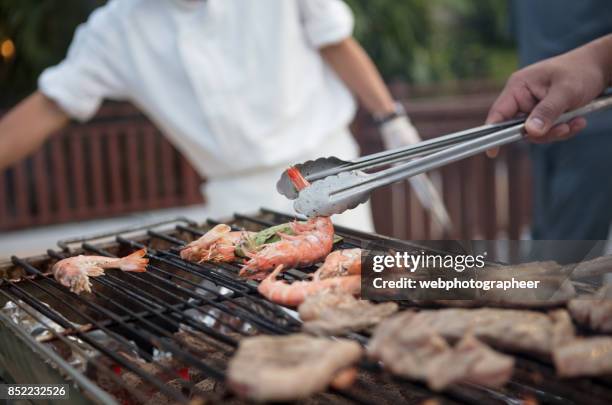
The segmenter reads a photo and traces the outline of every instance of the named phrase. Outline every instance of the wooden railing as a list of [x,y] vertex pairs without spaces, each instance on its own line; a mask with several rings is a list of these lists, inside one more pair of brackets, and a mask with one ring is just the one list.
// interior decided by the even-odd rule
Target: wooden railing
[[[43,148],[27,160],[0,174],[0,231],[120,215],[132,212],[202,203],[199,191],[200,177],[147,119],[127,104],[107,104],[96,118],[88,124],[73,124],[47,142]],[[372,197],[377,232],[407,239],[423,239],[447,237],[470,239],[519,238],[530,224],[530,182],[528,157],[524,145],[514,145],[503,149],[499,158],[492,160],[482,155],[453,164],[431,175],[441,190],[455,226],[453,235],[444,235],[422,208],[405,182],[378,190]],[[482,124],[493,95],[464,96],[406,103],[409,114],[424,139]],[[382,148],[379,135],[366,115],[360,113],[352,126],[364,153],[372,153]],[[405,97],[400,88],[395,88],[398,97]]]
[[74,124],[54,136],[33,156],[0,174],[0,230],[6,230],[121,215],[132,212],[193,204],[203,202],[199,189],[201,181],[198,175],[150,122],[129,105],[113,104],[104,107],[96,119],[88,124]]
[[[421,240],[446,238],[471,239],[494,239],[499,238],[520,239],[528,231],[531,215],[531,180],[527,145],[521,143],[505,147],[496,159],[490,159],[483,154],[449,165],[438,171],[428,173],[442,193],[454,226],[454,233],[445,235],[435,221],[430,218],[405,182],[386,187],[374,193],[372,199],[374,218],[378,232],[404,239]],[[413,101],[405,103],[408,113],[423,139],[429,138],[483,124],[488,109],[495,96],[495,91],[484,94]],[[363,153],[372,153],[382,148],[378,132],[366,115],[361,112],[354,123],[354,131],[358,137]],[[396,87],[396,96],[400,99],[407,99],[406,94]]]

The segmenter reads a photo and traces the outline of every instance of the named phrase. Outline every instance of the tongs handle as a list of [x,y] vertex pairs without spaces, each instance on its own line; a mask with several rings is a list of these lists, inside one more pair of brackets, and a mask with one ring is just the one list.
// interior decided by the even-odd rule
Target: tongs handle
[[366,170],[400,162],[434,152],[450,146],[504,129],[523,122],[523,119],[515,119],[510,121],[494,124],[488,124],[460,131],[431,139],[411,145],[395,149],[383,151],[360,157],[346,164],[320,171],[307,176],[306,179],[311,182],[346,171],[359,170]]
[[[524,133],[525,121],[521,119],[520,123],[490,134],[458,144],[416,160],[365,176],[360,181],[335,190],[330,190],[329,196],[333,200],[346,198],[356,194],[367,193],[379,187],[391,184],[405,178],[417,175],[483,152],[492,148],[505,145],[523,139]],[[598,99],[578,109],[565,113],[556,120],[555,124],[569,121],[577,117],[612,107],[612,95]]]

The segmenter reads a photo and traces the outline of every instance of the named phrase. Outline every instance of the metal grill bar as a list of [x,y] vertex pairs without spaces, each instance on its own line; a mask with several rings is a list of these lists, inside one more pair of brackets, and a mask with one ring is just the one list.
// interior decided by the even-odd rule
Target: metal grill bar
[[[461,387],[452,389],[452,393],[446,393],[456,400],[472,402],[483,398],[483,394],[481,389],[472,387]],[[236,214],[234,219],[253,223],[262,227],[267,227],[294,220],[294,218],[284,216],[276,222],[268,221],[244,215]],[[349,248],[358,247],[363,245],[363,241],[353,238],[349,231],[342,232],[336,232],[346,240],[341,244],[340,248]],[[304,280],[308,274],[301,271],[288,271],[283,274],[292,276],[286,279]],[[194,228],[178,225],[177,229],[191,233],[198,237],[204,233]],[[171,243],[177,244],[181,246],[185,244],[185,241],[174,237],[163,239]],[[352,334],[351,337],[361,343],[367,342],[367,338],[358,334]],[[407,384],[411,386],[415,383],[404,380],[395,379],[405,385]],[[220,222],[209,220],[207,222],[211,225],[215,225]],[[380,373],[380,369],[376,367],[370,369]],[[229,265],[234,267],[235,273],[239,270],[237,266]],[[149,232],[149,235],[156,236],[154,232]],[[309,271],[313,271],[317,268],[313,267]],[[234,227],[235,231],[241,229]],[[488,399],[491,399],[489,394]]]
[[[58,299],[65,296],[86,306],[103,319],[79,313],[90,324],[92,328],[74,329],[61,313],[42,304],[38,299],[16,283],[9,283],[2,294],[22,301],[68,330],[65,334],[71,334],[88,343],[83,337],[89,329],[100,329],[124,347],[135,349],[123,332],[149,345],[171,353],[176,359],[197,369],[219,381],[224,381],[224,372],[190,353],[181,340],[170,331],[156,322],[161,322],[174,330],[186,325],[191,328],[187,333],[195,340],[209,338],[220,343],[219,353],[226,359],[237,344],[236,338],[254,333],[285,334],[298,331],[301,324],[283,308],[258,296],[256,283],[238,277],[239,266],[232,263],[216,264],[187,262],[180,257],[179,251],[187,242],[204,234],[192,221],[183,221],[170,233],[146,229],[149,240],[132,239],[116,234],[114,247],[131,251],[146,246],[150,262],[147,273],[135,274],[110,271],[105,276],[91,279],[97,288],[93,292],[100,303],[69,293],[67,289],[25,261],[15,258],[14,262],[36,277],[27,281],[49,296]],[[612,389],[593,379],[565,382],[558,381],[550,365],[515,355],[517,366],[512,381],[502,390],[492,390],[473,385],[455,386],[441,394],[434,394],[421,383],[392,377],[381,371],[377,364],[360,363],[360,377],[351,389],[331,392],[351,401],[361,403],[377,403],[370,389],[376,387],[376,382],[390,383],[400,393],[409,392],[412,399],[417,398],[423,401],[433,397],[443,403],[477,403],[486,401],[490,403],[515,404],[531,399],[547,403],[583,402],[602,403],[612,396]],[[423,249],[409,243],[335,227],[335,232],[345,239],[335,247],[345,248],[386,245],[404,249]],[[268,210],[262,210],[263,216],[235,215],[233,225],[242,225],[251,230],[267,227],[294,220],[291,216]],[[116,256],[107,248],[82,240],[81,249],[105,256]],[[286,272],[285,277],[291,281],[304,279],[309,272],[316,270],[315,266]],[[201,322],[186,310],[209,317],[231,334],[217,330]],[[150,385],[165,393],[158,385],[169,386],[156,376],[142,371],[148,378],[138,375]],[[401,402],[394,392],[383,391],[375,394],[389,403]],[[49,250],[49,256],[60,259],[73,253],[66,244],[66,250],[60,254]],[[142,359],[151,362],[154,358],[140,346],[136,350]],[[367,342],[367,334],[353,334],[348,337],[363,344]],[[103,355],[120,364],[105,348],[92,346]],[[234,325],[232,320],[238,320],[255,330],[244,330]],[[69,340],[61,333],[55,332],[54,339]],[[165,388],[170,391],[185,401],[184,395],[173,389]],[[205,308],[213,309],[219,313],[206,312]],[[186,382],[184,386],[191,388],[193,384]]]
[[[163,393],[169,397],[182,403],[184,403],[186,400],[182,395],[157,378],[145,372],[133,364],[123,357],[107,349],[91,338],[87,334],[77,331],[76,336],[109,358],[114,362],[134,373],[147,382],[153,385]],[[10,287],[14,291],[17,298],[22,300],[42,314],[66,329],[72,326],[60,315],[51,310],[49,310],[35,298],[24,290],[15,284],[11,284]]]
[[[147,340],[158,348],[168,350],[168,344],[158,340],[155,336],[144,331],[133,328],[133,327],[111,311],[93,302],[87,300],[78,295],[71,294],[71,296],[83,304],[95,310],[105,316],[119,323],[133,334]],[[157,332],[165,335],[172,340],[173,336],[144,317],[117,303],[115,299],[109,297],[102,293],[94,291],[94,294],[102,298],[116,306],[119,306],[133,317],[140,320],[147,325],[151,325],[155,328]],[[222,342],[233,347],[237,345],[236,341],[209,328],[201,328],[204,333],[213,332],[209,333],[214,337],[219,336]],[[219,379],[223,379],[223,374],[196,359],[197,364],[205,372],[209,372],[211,377]],[[33,274],[42,275],[40,271],[26,262],[18,258],[14,258],[14,262]],[[86,314],[78,313],[78,315],[85,317],[92,324],[108,333],[108,329],[103,325]],[[51,313],[55,319],[60,319],[61,322],[55,321],[66,329],[73,328],[61,315],[55,313]],[[63,293],[66,289],[53,279],[48,278],[54,288]],[[46,292],[51,296],[55,295],[39,283],[34,283],[30,280],[37,288]],[[12,287],[20,290],[24,293],[39,306],[38,301],[29,294],[13,283]],[[189,353],[182,351],[177,351],[176,354],[182,357],[189,356]],[[104,283],[104,279],[94,278],[94,282]],[[171,310],[180,313],[169,306],[166,310]],[[143,358],[149,356],[144,353]],[[178,321],[174,325],[179,326]],[[158,316],[164,316],[160,314],[155,314]],[[49,314],[44,314],[51,318]],[[134,348],[130,344],[129,348]],[[63,256],[55,254],[60,257]]]
[[[109,378],[114,382],[120,386],[125,385],[125,389],[138,399],[144,401],[145,398],[143,394],[129,386],[124,384],[122,380],[111,370],[95,358],[90,360],[92,366]],[[36,312],[31,310],[21,303],[8,293],[0,289],[0,294],[5,298],[15,303],[18,307],[40,323],[45,324],[44,320]],[[46,326],[44,330],[53,335],[74,351],[79,353],[81,356],[86,357],[86,353],[79,347],[65,337],[51,328]],[[76,370],[71,374],[76,376],[78,372]],[[80,378],[85,378],[79,374],[78,374]],[[104,397],[95,399],[105,399]],[[93,385],[93,384],[90,380],[89,383]],[[101,394],[104,395],[103,391]]]
[[[80,302],[94,309],[119,323],[133,334],[152,344],[160,349],[171,352],[179,359],[191,365],[196,367],[211,377],[222,381],[224,377],[223,373],[208,365],[185,351],[180,349],[176,346],[158,339],[155,335],[144,330],[139,330],[135,329],[124,321],[118,316],[109,310],[87,300],[79,296],[75,296]],[[142,316],[119,304],[113,299],[102,293],[93,291],[96,295],[104,299],[111,304],[120,308],[152,329],[157,333],[164,335],[170,339],[174,340],[173,336],[163,329],[146,319]],[[223,342],[232,346],[236,345],[235,341],[227,336],[195,322],[195,326],[199,327],[203,332],[216,338]],[[66,329],[72,326],[63,318],[53,312],[45,311],[44,314],[55,321]],[[42,275],[41,272],[26,262],[14,257],[14,262],[33,274]],[[119,288],[124,292],[130,292],[121,286],[111,283],[106,284],[108,281],[101,278],[94,278],[93,281],[101,284]],[[17,286],[12,286],[19,289],[28,296],[29,303],[38,310],[42,307],[37,300]],[[162,313],[157,313],[156,316],[173,323],[178,327],[179,323],[170,318],[166,317]],[[65,287],[61,286],[55,280],[49,279],[58,290],[65,290]],[[91,318],[88,320],[97,327],[103,329],[107,329]],[[166,310],[175,310],[167,306]],[[80,338],[83,334],[79,332],[77,334]],[[56,253],[55,255],[61,258],[62,256]],[[108,278],[114,277],[108,274]],[[184,315],[180,311],[176,313]],[[43,288],[37,284],[38,288]]]
[[[105,327],[101,326],[99,328],[121,344],[127,351],[136,350],[139,355],[145,360],[150,362],[154,361],[153,357],[147,352],[136,346],[131,345],[124,337],[112,331]],[[55,331],[51,328],[46,328],[53,336],[80,353],[84,357],[88,357],[82,349],[71,342],[64,336]],[[119,385],[128,388],[132,388],[120,380],[114,372],[105,367],[101,367],[105,372],[109,371],[112,376],[113,381]],[[38,283],[35,283],[31,280],[27,280],[37,288],[45,292],[50,295],[54,294]],[[160,368],[170,375],[177,373],[163,364],[159,364]],[[77,314],[86,318],[90,322],[95,323],[95,320],[86,314],[80,313],[75,309],[70,307]],[[19,306],[32,317],[39,318],[24,306]],[[92,360],[94,366],[99,367],[103,365],[94,358]],[[10,295],[0,289],[1,294],[10,299],[14,299]],[[180,380],[186,387],[193,388],[193,384]],[[137,393],[139,397],[144,398],[143,393]],[[16,305],[19,305],[19,301],[16,301]],[[177,374],[178,378],[181,375]],[[76,331],[73,327],[71,329]]]
[[[228,279],[229,283],[222,277],[217,277],[214,281],[223,280],[224,282],[224,286],[232,288],[234,285],[238,285],[241,288],[235,293],[241,294],[245,297],[254,298],[244,294],[243,283],[239,280],[232,279]],[[94,247],[89,244],[84,244],[82,247],[86,250],[91,251],[96,253],[108,256],[112,256],[109,252],[99,248]],[[105,278],[109,278],[113,280],[112,287],[120,289],[124,293],[130,294],[131,292],[126,290],[123,286],[117,285],[120,281],[113,276],[109,274]],[[138,248],[142,247],[136,242],[127,240],[127,239],[121,237],[117,239],[119,243],[128,244],[133,248],[135,247]],[[149,294],[145,293],[142,291],[138,291],[139,295],[143,294],[148,297],[146,298],[153,299],[157,304],[161,304],[159,300]],[[256,301],[260,301],[267,306],[271,306],[276,310],[278,309],[275,305],[262,300],[258,297]],[[356,397],[351,399],[354,401],[360,403],[372,403],[370,402],[361,400]],[[124,275],[130,278],[137,278],[142,282],[142,278],[135,275],[126,274]],[[350,399],[351,394],[346,392],[337,392],[346,397]],[[288,333],[289,330],[283,328],[276,331],[278,333]],[[161,271],[161,269],[155,266],[149,265],[149,269],[152,269],[156,271]],[[105,285],[107,284],[101,279],[95,279],[92,281],[101,283]],[[149,254],[149,257],[153,259],[161,259],[154,254]],[[262,323],[256,318],[248,317],[245,319],[252,319],[259,323]],[[294,325],[298,323],[292,318],[287,318],[287,320],[293,321]],[[178,255],[174,255],[175,260],[181,260]],[[202,272],[197,272],[197,275],[205,279],[205,277],[202,277]],[[49,252],[54,254],[58,258],[60,258],[55,252]],[[236,312],[232,314],[236,317]],[[267,329],[272,329],[269,325]],[[174,241],[177,242],[178,238]],[[281,311],[280,314],[284,315]],[[151,251],[150,247],[148,251]],[[237,303],[235,300],[233,303]],[[144,275],[138,275],[141,276],[146,276]],[[269,322],[269,324],[274,325]],[[274,329],[279,329],[275,327]]]
[[[252,281],[243,279],[237,276],[240,269],[237,265],[230,263],[219,263],[218,265],[231,272],[233,279],[251,286]],[[305,280],[306,274],[301,271],[293,269],[288,269],[282,273],[282,277],[290,280],[293,279]],[[184,246],[186,241],[176,238],[170,238],[173,240],[167,239],[171,243],[176,244],[179,246],[174,246],[169,249],[172,252],[180,250],[180,246]],[[200,236],[204,233],[191,228],[179,226],[177,226],[182,230]],[[240,231],[241,229],[235,226],[231,226],[233,231]],[[157,232],[148,232],[152,236],[157,237]],[[207,222],[217,224],[220,222],[208,220]],[[286,317],[286,314],[281,312],[279,316]],[[266,304],[270,303],[267,301],[261,301]],[[278,308],[277,306],[273,306],[273,310]],[[294,321],[293,317],[288,319]],[[256,292],[257,288],[253,287]],[[175,252],[172,254],[176,256]],[[297,322],[296,325],[300,325]]]
[[[243,288],[234,289],[234,280],[230,283],[219,282],[215,277],[208,277],[208,266],[202,266],[204,271],[196,271],[183,264],[187,262],[180,263],[173,261],[167,261],[152,250],[147,256],[153,259],[163,261],[174,265],[174,267],[206,280],[210,281],[221,287],[231,290],[234,298],[242,297],[247,300],[253,305],[259,305],[275,312],[279,318],[286,320],[288,324],[295,326],[300,326],[294,319],[289,317],[276,306],[258,297],[251,296],[251,292],[245,293]],[[247,312],[240,315],[249,319],[242,319],[261,326],[269,332],[279,334],[288,333],[292,330],[284,327],[276,323],[275,320],[263,320],[255,316],[250,316]],[[118,238],[118,242],[126,244],[132,247],[141,248],[145,246],[136,242],[127,240],[123,238]],[[253,309],[240,301],[232,300],[233,304],[247,311]],[[223,296],[213,289],[207,289],[208,292]],[[236,312],[226,309],[232,315],[236,315]],[[205,286],[198,285],[198,288],[206,289]]]
[[[583,401],[588,398],[590,402],[604,403],[612,397],[612,388],[607,384],[601,384],[595,379],[585,379],[560,382],[549,363],[545,363],[540,359],[533,359],[520,355],[513,355],[517,360],[516,373],[502,394],[504,402],[509,402],[512,397],[517,400],[532,397],[546,403],[566,403],[570,400]],[[270,221],[245,215],[235,214],[236,219],[249,222],[254,222],[263,226],[271,226],[294,220],[296,218],[272,210],[262,209],[262,213],[268,214],[274,217],[274,221]],[[363,242],[361,232],[355,231],[339,226],[335,226],[336,233],[343,237],[348,247],[360,247]],[[399,241],[375,235],[375,237],[403,249],[420,247],[407,242]],[[461,401],[474,402],[474,398],[466,392],[457,393],[457,388],[452,388],[447,394]],[[500,393],[491,389],[476,388],[480,391],[485,391],[488,397],[500,397]],[[538,373],[547,376],[541,380],[533,375]],[[370,243],[373,235],[365,234]],[[543,384],[547,389],[542,389]],[[376,240],[372,243],[376,246]]]
[[[92,280],[115,290],[120,291],[144,306],[156,306],[163,310],[159,317],[163,317],[178,326],[178,321],[166,317],[165,312],[171,313],[197,330],[210,335],[226,344],[233,346],[237,345],[236,341],[200,323],[197,319],[166,303],[159,298],[133,285],[128,288],[122,285],[123,280],[109,273],[105,278],[95,278]],[[131,274],[125,272],[125,276],[135,278],[142,282],[143,278],[138,278]],[[192,308],[191,304],[187,302],[182,302],[183,305]]]

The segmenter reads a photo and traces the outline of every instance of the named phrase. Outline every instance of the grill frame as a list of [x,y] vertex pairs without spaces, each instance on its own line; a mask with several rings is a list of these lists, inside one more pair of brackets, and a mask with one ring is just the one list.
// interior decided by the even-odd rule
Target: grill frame
[[[194,239],[204,232],[195,222],[180,217],[174,221],[81,239],[60,242],[61,251],[48,250],[47,255],[29,259],[12,258],[13,269],[5,268],[5,274],[21,267],[32,276],[18,283],[5,281],[0,291],[0,300],[8,295],[23,299],[34,308],[45,313],[46,309],[36,305],[36,296],[30,297],[25,285],[41,283],[48,278],[41,275],[39,267],[52,260],[84,252],[105,255],[117,254],[122,250],[131,251],[156,241],[162,245],[168,244],[169,249],[150,248],[151,270],[143,275],[108,271],[107,276],[93,279],[97,298],[105,299],[109,302],[113,297],[104,297],[106,288],[114,288],[137,301],[162,307],[164,311],[127,311],[129,318],[110,317],[95,328],[114,333],[114,328],[120,325],[130,333],[170,351],[186,363],[222,381],[223,375],[203,361],[194,357],[177,346],[169,345],[162,339],[162,331],[157,335],[149,330],[157,330],[153,318],[180,327],[181,321],[189,320],[188,325],[194,327],[196,321],[184,315],[186,309],[195,310],[203,304],[221,311],[228,305],[234,305],[241,298],[269,310],[280,317],[274,321],[286,321],[285,326],[271,323],[260,314],[253,315],[247,312],[248,306],[232,315],[243,318],[264,333],[281,334],[299,331],[299,322],[291,321],[291,316],[281,317],[285,312],[280,306],[267,302],[257,296],[255,283],[237,279],[237,266],[230,264],[215,265],[206,263],[199,265],[182,261],[177,255],[179,244],[187,241],[180,239],[180,235],[191,234]],[[376,382],[386,381],[404,395],[404,390],[414,399],[414,403],[433,398],[442,403],[500,403],[513,404],[517,401],[533,398],[545,403],[569,403],[585,400],[596,404],[598,397],[612,398],[612,385],[605,386],[597,379],[582,379],[577,383],[568,384],[554,377],[554,370],[540,360],[515,355],[518,360],[515,374],[506,393],[467,385],[457,386],[441,394],[431,392],[421,383],[398,379],[382,372],[377,365],[364,361],[360,366],[363,375],[373,376],[372,381],[360,379],[357,386],[345,391],[333,391],[334,398],[360,403],[380,403],[367,395],[369,389],[376,389]],[[196,301],[200,294],[191,294],[195,301],[169,305],[160,296],[142,294],[138,279],[151,278],[175,290],[172,294],[165,293],[167,297],[180,292],[189,295],[189,289],[181,290],[169,277],[171,272],[164,269],[166,265],[183,274],[190,274],[229,287],[235,286],[237,295],[229,298],[218,295],[215,299]],[[37,359],[42,363],[52,359],[61,378],[69,377],[76,382],[88,397],[105,404],[109,399],[99,395],[97,384],[61,359],[53,359],[46,344],[55,340],[64,341],[71,337],[85,338],[92,329],[71,331],[64,334],[55,334],[43,344],[35,340],[0,313],[0,321],[11,323],[11,327],[30,338],[24,341],[42,354]],[[345,238],[340,248],[370,246],[378,241],[401,248],[422,249],[417,245],[383,236],[354,231],[336,226],[336,232]],[[293,218],[284,214],[262,209],[260,214],[253,216],[236,214],[230,223],[264,227],[288,221]],[[236,341],[207,327],[200,327],[199,331],[209,334],[229,347],[235,347]],[[174,395],[160,386],[168,385],[155,376],[141,371],[141,377],[169,396]],[[86,298],[81,297],[74,300],[101,313],[105,307]],[[139,374],[136,367],[125,364],[102,348],[101,352],[134,373]],[[300,270],[291,270],[284,275],[289,280],[302,279],[306,273]],[[130,330],[130,318],[149,329],[147,333]],[[548,388],[541,391],[533,381],[537,380],[531,373],[544,375],[540,382]],[[352,334],[348,337],[365,344],[368,336],[360,334]],[[119,284],[126,280],[134,281],[133,292]],[[227,393],[223,391],[214,395],[207,399],[216,400],[226,398]],[[53,281],[47,280],[44,287],[62,290]],[[397,401],[391,393],[378,393],[391,402]],[[172,230],[157,230],[157,226],[165,226],[177,222]],[[114,237],[115,241],[93,242],[110,236]],[[140,348],[137,354],[149,360],[144,349]],[[184,386],[192,390],[193,384],[187,381]],[[208,220],[206,225],[210,226],[219,222]],[[126,236],[138,231],[137,236]],[[79,243],[78,249],[71,247]],[[50,318],[61,323],[61,319]],[[174,370],[164,370],[170,374]],[[7,289],[13,292],[7,295]]]

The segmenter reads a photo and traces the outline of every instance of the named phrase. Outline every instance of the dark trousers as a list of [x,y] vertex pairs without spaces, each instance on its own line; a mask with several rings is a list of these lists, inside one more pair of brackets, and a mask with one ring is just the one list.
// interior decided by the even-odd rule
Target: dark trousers
[[[586,256],[601,254],[604,243],[589,243],[585,240],[606,240],[612,218],[612,127],[608,133],[591,131],[580,134],[568,141],[542,145],[531,145],[531,153],[533,169],[534,189],[532,238],[536,240],[581,240],[586,242],[576,244],[576,249],[565,252],[542,252],[535,257],[540,259],[555,258],[560,261],[569,262],[579,261]],[[563,260],[559,255],[566,256]]]

